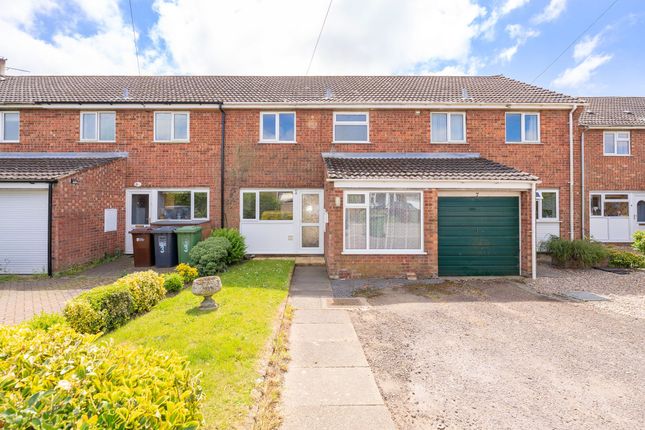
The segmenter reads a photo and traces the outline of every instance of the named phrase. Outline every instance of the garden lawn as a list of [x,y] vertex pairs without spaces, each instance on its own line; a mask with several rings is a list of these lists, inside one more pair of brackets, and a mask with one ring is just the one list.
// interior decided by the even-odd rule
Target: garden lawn
[[186,289],[174,297],[164,300],[148,313],[134,320],[107,336],[117,342],[125,342],[152,347],[162,350],[173,350],[187,357],[194,370],[202,371],[201,382],[205,396],[202,408],[207,428],[233,428],[243,422],[252,403],[251,393],[258,377],[259,360],[272,333],[280,306],[286,298],[294,262],[289,260],[253,260],[233,267],[221,275],[223,289],[213,297],[220,306],[218,310],[207,313],[196,310],[201,300]]

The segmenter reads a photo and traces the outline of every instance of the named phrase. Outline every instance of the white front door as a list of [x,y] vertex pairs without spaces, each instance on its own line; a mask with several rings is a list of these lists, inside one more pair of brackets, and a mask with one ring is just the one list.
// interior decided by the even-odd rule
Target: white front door
[[129,232],[136,227],[146,227],[150,226],[152,206],[152,191],[140,190],[126,190],[126,197],[125,250],[126,254],[133,254],[133,248],[132,237]]
[[323,247],[324,215],[323,191],[317,191],[303,190],[300,194],[300,229],[299,233],[301,253],[323,253]]
[[637,231],[641,230],[645,230],[645,194],[632,194],[631,198],[630,211],[630,216],[632,227],[631,231],[632,235]]

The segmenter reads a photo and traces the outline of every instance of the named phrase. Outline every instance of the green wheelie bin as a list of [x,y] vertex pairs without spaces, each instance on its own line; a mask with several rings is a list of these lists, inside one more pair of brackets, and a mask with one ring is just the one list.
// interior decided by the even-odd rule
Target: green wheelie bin
[[177,236],[178,258],[179,263],[189,263],[189,253],[194,245],[201,241],[202,235],[202,227],[198,226],[183,226],[176,229],[175,232]]

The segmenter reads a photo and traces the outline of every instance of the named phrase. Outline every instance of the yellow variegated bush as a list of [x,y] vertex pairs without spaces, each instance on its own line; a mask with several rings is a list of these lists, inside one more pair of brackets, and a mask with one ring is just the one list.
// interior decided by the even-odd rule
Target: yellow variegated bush
[[184,263],[180,263],[180,264],[176,266],[175,271],[177,273],[181,276],[186,284],[193,282],[199,275],[197,269],[189,265]]
[[195,429],[201,424],[200,403],[202,392],[198,376],[191,372],[185,359],[172,352],[161,352],[146,348],[97,342],[97,336],[79,334],[70,328],[59,324],[50,327],[48,331],[19,326],[15,327],[0,326],[0,428],[7,429],[93,429],[97,428],[116,429]]
[[116,280],[115,285],[123,285],[127,287],[132,295],[134,302],[134,313],[141,313],[147,312],[160,301],[165,297],[166,292],[164,288],[164,277],[151,270],[133,273]]

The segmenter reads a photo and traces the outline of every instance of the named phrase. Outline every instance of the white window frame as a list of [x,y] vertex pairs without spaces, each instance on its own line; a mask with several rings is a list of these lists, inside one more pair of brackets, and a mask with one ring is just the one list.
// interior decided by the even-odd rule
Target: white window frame
[[[20,120],[20,111],[0,111],[0,142],[5,143],[20,143],[20,127],[21,129]],[[14,140],[4,140],[5,116],[7,114],[18,114],[18,139]]]
[[[424,250],[425,235],[424,224],[424,195],[423,191],[416,191],[396,189],[386,189],[382,190],[345,190],[343,197],[343,222],[342,226],[343,244],[343,250],[342,254],[363,255],[422,255],[426,254]],[[420,248],[416,249],[370,249],[369,237],[370,225],[370,201],[369,197],[370,193],[395,193],[416,194],[420,196]],[[366,209],[366,249],[347,249],[346,244],[346,219],[347,209],[354,208]],[[352,195],[361,194],[365,196],[364,203],[357,204],[348,203],[348,195]]]
[[[297,127],[296,121],[297,119],[295,111],[261,111],[260,114],[260,136],[259,143],[297,143],[297,137],[296,133]],[[292,114],[294,118],[294,140],[280,140],[280,114]],[[275,136],[276,134],[276,139],[263,139],[263,132],[264,131],[263,124],[263,115],[274,115],[275,117],[276,130]]]
[[[623,191],[607,191],[603,192],[589,192],[589,216],[593,218],[601,218],[605,217],[610,218],[629,218],[629,213],[630,193]],[[628,214],[624,216],[609,216],[605,215],[604,207],[606,199],[606,195],[624,195],[628,196],[624,199],[609,199],[610,202],[628,202]],[[600,203],[601,215],[592,215],[592,196],[599,195],[601,199]]]
[[[79,133],[81,142],[99,142],[112,143],[116,142],[116,111],[81,111],[79,116],[80,126]],[[114,130],[114,139],[110,140],[104,140],[100,139],[100,122],[99,118],[101,113],[111,113],[115,115]],[[95,126],[96,138],[92,139],[84,138],[83,133],[83,117],[88,114],[93,114]]]
[[[558,189],[538,189],[537,192],[540,196],[540,198],[536,199],[537,204],[536,213],[536,221],[541,222],[560,222],[560,204],[559,199],[560,197]],[[556,216],[553,218],[544,218],[542,215],[543,193],[556,193]]]
[[[296,199],[296,189],[245,189],[240,191],[240,213],[240,222],[245,223],[279,224],[287,224],[296,222],[296,209],[295,205]],[[292,193],[293,197],[292,218],[291,220],[264,220],[260,219],[260,198],[258,194],[262,192],[283,192]],[[256,197],[255,202],[255,218],[253,219],[243,218],[243,199],[245,193],[254,193]]]
[[[631,133],[627,129],[622,131],[603,131],[603,143],[602,141],[603,148],[603,156],[614,156],[623,157],[631,155]],[[628,153],[624,154],[618,154],[617,152],[618,142],[619,140],[617,135],[621,133],[627,133]],[[606,152],[605,147],[605,137],[610,134],[614,134],[614,153],[610,153]],[[620,139],[621,141],[625,141],[625,139]]]
[[[162,222],[176,223],[196,221],[206,221],[210,220],[210,189],[206,188],[184,188],[180,189],[164,188],[155,188],[157,189],[152,189],[154,198],[152,210],[152,216],[153,222]],[[159,193],[162,192],[171,192],[175,193],[186,192],[190,192],[191,196],[190,213],[190,220],[162,219],[158,218],[158,213]],[[206,203],[207,209],[206,218],[195,218],[194,213],[195,200],[194,193],[206,193],[207,199]]]
[[[454,112],[438,111],[436,112],[431,112],[430,118],[431,136],[431,143],[442,144],[463,144],[467,143],[466,120],[466,112]],[[443,114],[447,115],[447,140],[443,141],[433,140],[432,135],[432,116],[437,114]],[[464,139],[460,140],[452,139],[451,136],[451,116],[456,114],[460,114],[462,117],[463,135]]]
[[[333,124],[332,129],[333,135],[333,139],[332,143],[351,144],[370,144],[370,119],[369,112],[342,111],[338,112],[333,112]],[[337,115],[365,115],[365,121],[342,121],[338,124],[343,125],[365,125],[367,133],[366,132],[367,140],[363,141],[355,141],[337,140],[335,130],[337,123]]]
[[[539,112],[505,112],[505,144],[541,144],[541,120]],[[508,115],[514,115],[512,114],[518,115],[517,114],[521,115],[521,120],[520,124],[521,130],[521,140],[518,142],[508,141],[507,131]],[[525,131],[525,119],[526,115],[537,116],[537,140],[533,141],[526,140]]]
[[[157,143],[188,143],[190,140],[190,111],[153,111],[153,141]],[[170,140],[157,140],[157,135],[156,130],[157,124],[156,122],[157,114],[171,114],[171,121]],[[179,114],[183,114],[187,115],[187,131],[185,139],[174,139],[174,117]]]

